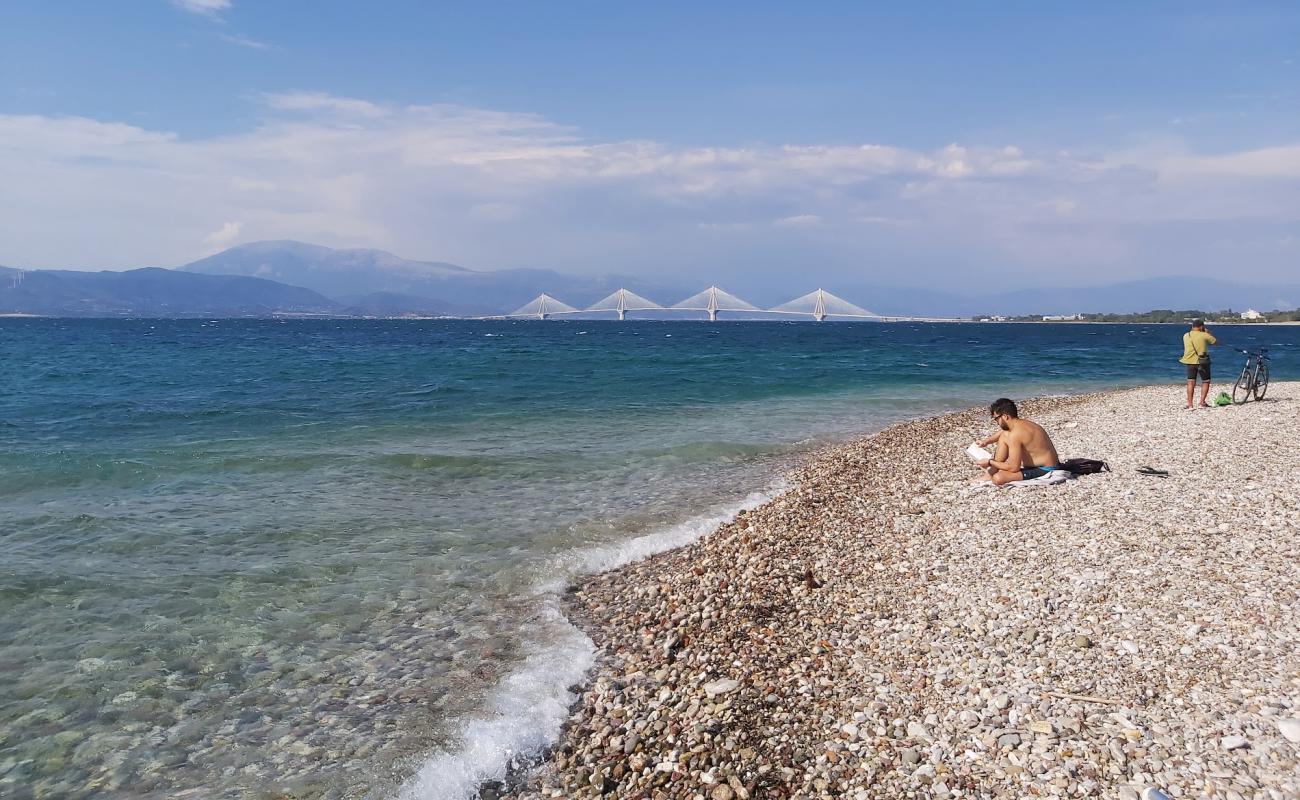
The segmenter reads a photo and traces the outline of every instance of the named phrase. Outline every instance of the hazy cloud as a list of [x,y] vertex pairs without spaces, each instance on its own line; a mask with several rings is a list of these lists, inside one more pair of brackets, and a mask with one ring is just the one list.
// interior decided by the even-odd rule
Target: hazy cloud
[[265,103],[273,109],[304,112],[327,112],[348,116],[356,116],[365,118],[384,116],[388,114],[388,110],[374,103],[368,101],[331,95],[319,92],[293,92],[291,93],[266,93],[262,95]]
[[231,7],[231,0],[172,0],[173,5],[186,11],[207,16],[215,16]]
[[209,253],[218,252],[238,243],[238,239],[243,223],[236,221],[231,221],[223,224],[220,228],[204,237],[203,242]]
[[253,39],[241,34],[231,34],[219,33],[218,37],[224,41],[245,48],[261,50],[267,50],[273,47],[268,43]]
[[292,237],[328,245],[382,247],[412,258],[453,261],[475,267],[548,266],[575,271],[697,275],[704,266],[720,281],[742,275],[765,281],[795,259],[822,280],[958,285],[995,266],[1008,282],[1095,283],[1146,275],[1217,271],[1229,263],[1238,279],[1276,280],[1289,275],[1300,230],[1300,144],[1213,155],[1193,152],[1171,139],[1123,152],[1081,153],[1008,144],[956,143],[930,151],[879,143],[683,148],[648,140],[597,141],[540,116],[450,105],[399,106],[314,92],[265,94],[263,122],[239,134],[194,139],[122,123],[75,117],[0,116],[0,241],[0,263],[33,266],[129,266],[183,263],[230,242]]
[[775,225],[786,227],[814,227],[819,226],[823,223],[823,219],[819,215],[813,214],[799,214],[780,218],[774,221]]

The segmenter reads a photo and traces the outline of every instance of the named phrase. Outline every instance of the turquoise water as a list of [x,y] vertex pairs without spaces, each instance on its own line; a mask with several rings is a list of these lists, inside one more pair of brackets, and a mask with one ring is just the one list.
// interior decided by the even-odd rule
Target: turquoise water
[[[692,538],[777,487],[782,471],[809,450],[907,417],[1013,397],[1165,381],[1179,404],[1181,328],[1132,326],[717,322],[219,321],[0,319],[0,795],[78,797],[277,796],[328,797],[455,797],[550,736],[591,653],[590,644],[556,613],[556,598],[568,577]],[[1272,347],[1275,378],[1300,378],[1300,327],[1216,328],[1225,344]],[[1221,353],[1215,365],[1221,379],[1239,363]]]

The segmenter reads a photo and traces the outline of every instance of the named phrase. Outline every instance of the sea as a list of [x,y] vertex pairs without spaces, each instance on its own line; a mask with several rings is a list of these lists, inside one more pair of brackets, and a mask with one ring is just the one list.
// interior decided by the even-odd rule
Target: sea
[[[782,490],[784,475],[810,453],[907,418],[983,405],[1000,396],[1056,395],[1152,383],[1169,384],[1170,414],[1183,413],[1182,327],[1153,325],[695,321],[599,321],[0,319],[0,796],[77,798],[291,797],[459,800],[535,758],[556,735],[595,656],[593,645],[561,612],[564,589],[580,576],[689,542]],[[1216,389],[1229,388],[1244,358],[1230,348],[1269,347],[1274,379],[1300,379],[1300,326],[1217,326]]]

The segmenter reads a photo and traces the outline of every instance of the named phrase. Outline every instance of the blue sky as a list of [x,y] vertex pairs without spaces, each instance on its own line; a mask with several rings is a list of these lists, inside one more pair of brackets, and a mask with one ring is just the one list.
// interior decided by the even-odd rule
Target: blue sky
[[179,264],[244,240],[292,238],[484,267],[545,266],[575,272],[699,275],[766,284],[789,272],[896,284],[977,286],[989,270],[1033,284],[1104,283],[1127,278],[1212,272],[1260,282],[1291,279],[1300,253],[1300,11],[1291,3],[712,4],[251,2],[247,0],[139,0],[123,3],[9,1],[0,12],[0,181],[0,264],[122,267]]

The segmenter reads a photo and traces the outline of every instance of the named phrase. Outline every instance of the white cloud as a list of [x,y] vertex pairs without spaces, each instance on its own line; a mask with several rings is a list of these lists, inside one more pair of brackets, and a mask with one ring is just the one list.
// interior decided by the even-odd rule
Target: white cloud
[[243,224],[238,221],[230,221],[224,223],[220,228],[204,237],[203,243],[209,252],[217,252],[236,244]]
[[267,93],[262,96],[267,106],[278,110],[304,112],[327,112],[346,116],[377,117],[388,115],[388,110],[377,104],[368,101],[331,95],[319,92],[293,92],[289,93]]
[[1300,144],[1287,146],[1264,148],[1228,154],[1205,156],[1190,155],[1168,158],[1161,163],[1162,171],[1172,177],[1181,177],[1195,175],[1218,175],[1236,177],[1290,179],[1300,178]]
[[231,0],[172,0],[174,5],[186,11],[207,16],[215,16],[230,8],[232,4]]
[[454,261],[477,267],[549,266],[580,271],[686,270],[706,258],[713,268],[758,269],[789,256],[791,246],[827,269],[859,270],[863,255],[907,268],[905,278],[923,282],[931,269],[966,276],[976,264],[993,264],[1031,279],[1047,264],[1077,268],[1081,278],[1126,277],[1210,268],[1237,253],[1260,280],[1290,268],[1295,248],[1278,243],[1300,223],[1300,144],[1205,156],[1171,139],[1135,151],[1086,153],[996,145],[954,144],[931,151],[881,144],[680,148],[648,140],[594,141],[540,116],[450,105],[400,106],[315,92],[264,94],[266,117],[254,128],[232,135],[188,139],[166,131],[77,117],[0,115],[0,237],[0,263],[34,266],[179,264],[235,241],[293,237],[328,245],[382,247],[410,257]]

